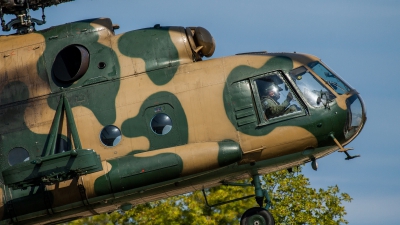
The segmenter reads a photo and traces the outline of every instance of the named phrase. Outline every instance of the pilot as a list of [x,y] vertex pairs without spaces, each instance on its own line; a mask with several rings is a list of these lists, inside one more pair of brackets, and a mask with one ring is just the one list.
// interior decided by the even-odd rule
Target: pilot
[[289,108],[290,102],[293,98],[292,93],[289,92],[287,96],[285,101],[281,104],[277,101],[280,97],[280,91],[282,91],[282,88],[281,88],[274,83],[273,82],[270,86],[265,89],[265,96],[263,96],[261,101],[263,109],[267,118],[272,118],[293,112],[297,111],[297,108],[293,105],[292,104]]

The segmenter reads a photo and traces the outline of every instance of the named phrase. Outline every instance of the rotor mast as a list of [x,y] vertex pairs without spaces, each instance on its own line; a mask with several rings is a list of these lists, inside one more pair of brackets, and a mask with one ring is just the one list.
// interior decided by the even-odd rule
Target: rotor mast
[[[9,31],[12,29],[16,30],[18,34],[26,34],[35,31],[35,25],[41,25],[46,23],[46,17],[44,13],[44,8],[66,2],[73,1],[71,0],[0,0],[0,12],[1,26],[3,31]],[[42,9],[42,18],[41,20],[30,17],[30,10],[36,10],[40,8]],[[17,17],[7,23],[4,19],[4,15],[10,15],[12,14]]]

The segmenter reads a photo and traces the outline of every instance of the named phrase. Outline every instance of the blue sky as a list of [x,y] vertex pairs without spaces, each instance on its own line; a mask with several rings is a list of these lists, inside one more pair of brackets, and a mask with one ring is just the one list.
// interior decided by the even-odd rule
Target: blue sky
[[[304,174],[310,178],[312,186],[316,188],[338,184],[342,192],[348,192],[354,200],[346,205],[347,214],[346,219],[353,225],[398,224],[400,212],[400,148],[396,141],[400,139],[400,115],[400,68],[400,1],[340,0],[335,1],[309,0],[300,1],[294,0],[282,0],[278,1],[264,0],[241,1],[229,0],[214,1],[208,0],[190,2],[179,0],[160,1],[148,0],[144,1],[110,0],[78,0],[50,8],[46,12],[48,23],[38,29],[78,20],[99,17],[108,17],[121,26],[117,33],[155,25],[201,26],[208,29],[216,40],[216,51],[213,57],[220,57],[245,52],[266,50],[270,52],[293,51],[313,54],[319,57],[353,87],[359,91],[366,105],[368,121],[363,131],[349,146],[356,148],[351,154],[361,154],[361,157],[346,162],[344,153],[334,153],[318,161],[320,167],[316,173],[309,164],[304,167]],[[41,18],[41,11],[32,12],[36,18]]]

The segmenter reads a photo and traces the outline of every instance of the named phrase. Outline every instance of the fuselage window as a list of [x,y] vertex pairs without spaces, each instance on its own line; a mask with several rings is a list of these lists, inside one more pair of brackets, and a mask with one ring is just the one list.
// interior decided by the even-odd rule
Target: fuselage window
[[100,139],[103,144],[110,147],[116,146],[121,140],[121,132],[119,128],[113,125],[106,125],[102,130],[100,134]]
[[10,150],[10,151],[8,155],[8,161],[10,166],[12,166],[16,164],[24,162],[29,160],[30,158],[29,154],[27,150],[21,147],[17,147]]
[[291,78],[310,105],[314,107],[321,107],[332,101],[336,97],[323,85],[304,67],[300,67],[293,70],[289,73]]
[[150,124],[152,131],[156,134],[160,135],[164,135],[170,132],[172,128],[172,121],[170,117],[167,114],[163,113],[158,113],[151,119]]
[[255,85],[258,91],[259,98],[261,103],[262,110],[266,120],[283,116],[296,113],[302,111],[300,105],[295,96],[290,89],[278,74],[279,73],[271,73],[261,77],[254,80]]

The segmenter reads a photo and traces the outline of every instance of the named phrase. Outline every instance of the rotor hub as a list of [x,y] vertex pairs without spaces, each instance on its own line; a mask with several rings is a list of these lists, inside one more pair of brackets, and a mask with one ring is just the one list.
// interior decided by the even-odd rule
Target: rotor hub
[[[71,0],[60,0],[56,1],[52,0],[0,0],[0,15],[2,30],[5,31],[9,31],[12,29],[17,30],[17,34],[24,34],[32,32],[35,30],[35,25],[41,25],[46,23],[44,12],[44,8],[66,2],[73,1]],[[31,18],[29,10],[38,10],[40,7],[42,10],[42,20]],[[4,19],[4,15],[15,15],[16,17],[7,23]]]

